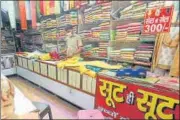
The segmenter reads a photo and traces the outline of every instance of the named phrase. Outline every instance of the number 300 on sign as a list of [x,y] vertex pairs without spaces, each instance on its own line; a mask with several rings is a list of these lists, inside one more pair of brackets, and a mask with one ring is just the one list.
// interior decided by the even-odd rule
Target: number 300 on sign
[[148,25],[144,26],[146,27],[146,32],[152,32],[150,33],[160,32],[164,30],[164,28],[162,24],[151,24],[153,25]]

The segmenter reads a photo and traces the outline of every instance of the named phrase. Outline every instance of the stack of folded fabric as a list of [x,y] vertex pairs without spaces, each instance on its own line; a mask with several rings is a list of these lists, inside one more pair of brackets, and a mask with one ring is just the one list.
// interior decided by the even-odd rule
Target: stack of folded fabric
[[107,53],[108,43],[106,42],[100,42],[99,45],[99,49],[98,53],[99,57],[107,57]]
[[120,57],[120,52],[122,51],[118,50],[115,50],[111,51],[109,57],[111,58],[109,59],[118,60]]
[[85,17],[85,23],[88,23],[99,20],[101,17],[102,11],[102,7],[100,5],[96,5],[90,8],[86,9],[85,9],[84,13]]
[[149,34],[141,33],[140,40],[143,44],[144,43],[155,42],[156,36],[151,34]]
[[101,38],[100,37],[101,28],[99,27],[93,27],[95,28],[91,28],[92,34],[92,38],[97,39]]
[[121,49],[120,52],[120,60],[125,61],[131,61],[131,63],[134,59],[134,52],[137,50],[133,48],[123,48],[125,49]]
[[101,18],[99,19],[104,20],[110,20],[111,4],[111,2],[105,2],[107,3],[103,3],[101,4],[102,8],[102,11]]
[[78,33],[80,34],[80,35],[86,38],[91,38],[92,37],[92,33],[91,30],[84,30]]
[[77,25],[78,23],[78,15],[76,11],[71,11],[70,14],[70,21],[71,25]]
[[124,25],[120,25],[116,27],[116,35],[115,39],[118,40],[122,40],[122,41],[126,40],[128,27],[130,25],[126,24]]
[[148,3],[148,8],[152,8],[157,7],[164,6],[165,1],[153,1]]
[[131,23],[127,25],[129,26],[127,32],[128,32],[128,36],[127,36],[126,40],[132,41],[137,40],[139,40],[140,35],[141,31],[141,26],[143,25],[139,22],[135,22],[137,23]]
[[146,8],[147,4],[143,1],[136,1],[134,2],[135,1],[131,2],[131,5],[125,8],[121,11],[120,12],[120,19],[130,19],[128,18],[135,19],[141,19],[145,16],[144,15]]
[[136,51],[134,56],[135,58],[135,63],[147,65],[151,65],[151,61],[153,52],[153,48],[154,48],[153,44],[149,44],[143,43],[139,46],[138,45],[137,51]]
[[99,36],[101,40],[106,40],[104,41],[110,40],[110,29],[109,31],[110,27],[110,22],[104,22],[99,25],[99,26],[101,30],[99,34],[101,36]]

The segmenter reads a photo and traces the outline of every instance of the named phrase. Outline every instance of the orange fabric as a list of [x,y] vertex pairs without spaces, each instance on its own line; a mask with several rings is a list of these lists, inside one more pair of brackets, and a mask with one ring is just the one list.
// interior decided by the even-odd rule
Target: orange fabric
[[27,26],[26,15],[25,5],[25,1],[19,1],[19,10],[20,14],[21,26],[22,31],[23,30],[27,30]]

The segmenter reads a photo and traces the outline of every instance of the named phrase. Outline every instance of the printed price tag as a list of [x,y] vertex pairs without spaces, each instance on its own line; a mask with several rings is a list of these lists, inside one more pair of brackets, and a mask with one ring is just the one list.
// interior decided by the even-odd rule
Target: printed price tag
[[171,21],[173,13],[173,6],[169,6],[171,7],[167,7],[155,8],[146,10],[146,12],[144,18],[144,27],[143,31],[144,33],[153,34],[163,32],[169,32],[170,30],[171,25]]

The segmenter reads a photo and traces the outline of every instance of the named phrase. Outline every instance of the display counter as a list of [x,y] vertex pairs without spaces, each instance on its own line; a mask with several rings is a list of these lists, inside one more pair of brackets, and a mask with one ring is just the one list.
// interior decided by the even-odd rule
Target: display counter
[[59,96],[76,105],[82,108],[87,109],[93,109],[94,107],[94,100],[96,85],[96,79],[89,76],[85,74],[80,74],[79,71],[73,69],[67,68],[63,69],[57,68],[57,66],[55,62],[48,62],[37,60],[30,59],[23,56],[16,56],[17,58],[17,74],[30,81],[42,87]]
[[56,62],[44,61],[30,59],[23,56],[17,56],[17,74],[34,83],[65,99],[66,100],[82,108],[87,109],[92,109],[96,108],[102,111],[103,115],[107,117],[119,119],[127,118],[148,119],[152,118],[155,119],[179,119],[179,94],[178,90],[172,89],[168,89],[162,86],[161,87],[156,84],[152,82],[138,81],[131,81],[127,79],[121,79],[117,77],[111,77],[104,74],[100,73],[94,78],[89,76],[85,74],[81,74],[78,70],[73,69],[73,67],[69,68],[65,67],[64,69],[58,68]]
[[109,118],[120,119],[180,119],[179,116],[179,109],[180,105],[179,100],[179,91],[177,90],[169,89],[148,83],[147,84],[143,83],[134,82],[126,81],[119,79],[116,77],[111,77],[103,74],[99,74],[97,77],[97,86],[95,100],[95,108],[99,109],[104,115],[105,116]]

